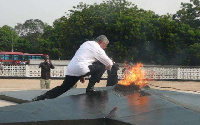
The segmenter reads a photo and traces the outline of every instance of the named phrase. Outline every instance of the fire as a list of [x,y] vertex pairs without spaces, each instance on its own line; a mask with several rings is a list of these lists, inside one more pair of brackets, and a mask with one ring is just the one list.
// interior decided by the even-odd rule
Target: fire
[[143,65],[142,63],[138,63],[135,65],[128,65],[125,63],[124,79],[120,80],[118,83],[118,84],[127,86],[130,85],[136,85],[140,86],[141,89],[143,87],[146,86],[147,82],[145,79],[145,71],[142,70]]

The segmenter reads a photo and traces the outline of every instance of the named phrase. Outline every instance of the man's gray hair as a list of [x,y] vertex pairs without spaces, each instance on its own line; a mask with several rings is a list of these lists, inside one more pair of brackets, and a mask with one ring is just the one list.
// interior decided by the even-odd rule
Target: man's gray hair
[[94,40],[97,42],[101,41],[102,42],[106,44],[109,44],[109,41],[105,35],[101,35],[99,36]]

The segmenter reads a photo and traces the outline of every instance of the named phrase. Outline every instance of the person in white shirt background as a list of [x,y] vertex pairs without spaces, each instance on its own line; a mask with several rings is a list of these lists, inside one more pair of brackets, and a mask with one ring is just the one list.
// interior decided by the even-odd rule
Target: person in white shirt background
[[[76,52],[74,56],[67,67],[66,75],[64,80],[62,84],[48,91],[44,94],[36,97],[37,98],[32,99],[32,101],[36,101],[40,100],[56,98],[57,97],[64,93],[74,86],[74,85],[80,80],[83,84],[85,80],[84,77],[90,75],[89,81],[88,85],[86,89],[86,93],[93,92],[95,91],[94,87],[95,83],[99,82],[105,70],[111,70],[111,72],[113,71],[110,69],[118,66],[108,57],[104,50],[107,46],[109,43],[109,41],[105,35],[100,35],[94,40],[96,41],[88,41],[84,42]],[[116,72],[116,70],[112,70],[114,71]]]

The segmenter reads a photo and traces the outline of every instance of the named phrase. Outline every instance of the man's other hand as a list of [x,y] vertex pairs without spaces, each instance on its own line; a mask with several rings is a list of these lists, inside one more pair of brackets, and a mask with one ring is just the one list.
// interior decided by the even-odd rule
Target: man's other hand
[[81,83],[84,83],[85,82],[85,78],[83,77],[81,77],[80,80]]

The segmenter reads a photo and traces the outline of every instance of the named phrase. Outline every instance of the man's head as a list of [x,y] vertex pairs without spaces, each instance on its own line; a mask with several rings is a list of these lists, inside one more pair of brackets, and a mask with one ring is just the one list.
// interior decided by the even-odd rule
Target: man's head
[[49,56],[46,56],[44,59],[45,63],[46,62],[49,60]]
[[101,35],[99,36],[94,40],[97,42],[98,42],[102,49],[105,49],[109,43],[109,41],[105,35]]

